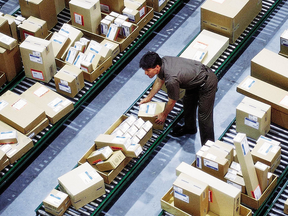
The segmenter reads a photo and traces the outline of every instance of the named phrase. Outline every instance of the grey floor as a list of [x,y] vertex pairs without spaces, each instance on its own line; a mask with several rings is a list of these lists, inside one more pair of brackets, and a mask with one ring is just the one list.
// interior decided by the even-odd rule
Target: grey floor
[[[154,37],[131,61],[128,65],[116,75],[107,86],[88,103],[86,103],[78,114],[73,120],[67,123],[51,143],[47,143],[47,147],[0,196],[0,214],[4,216],[29,215],[35,215],[34,211],[51,190],[57,185],[57,178],[71,170],[82,156],[93,144],[94,139],[103,132],[119,117],[124,113],[153,80],[145,76],[143,71],[138,68],[138,61],[147,50],[157,51],[161,56],[170,55],[176,56],[200,31],[200,6],[204,1],[190,0],[160,31],[156,32]],[[157,215],[161,212],[160,199],[169,189],[176,178],[175,169],[182,161],[190,163],[195,159],[195,154],[201,146],[198,132],[196,135],[186,136],[179,138],[167,137],[160,146],[144,168],[109,210],[102,215],[120,216],[125,215],[149,216]],[[284,30],[288,28],[288,2],[284,0],[282,6],[259,31],[252,42],[229,69],[223,78],[219,82],[215,106],[215,137],[219,138],[224,131],[235,117],[235,111],[243,96],[236,92],[236,87],[250,72],[250,60],[264,47],[277,53],[280,49],[280,36]]]

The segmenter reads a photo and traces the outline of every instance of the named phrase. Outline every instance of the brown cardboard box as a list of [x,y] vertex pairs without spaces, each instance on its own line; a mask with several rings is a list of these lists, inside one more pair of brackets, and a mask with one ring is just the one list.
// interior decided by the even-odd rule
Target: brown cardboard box
[[12,36],[11,34],[8,20],[2,16],[0,16],[0,32],[6,35],[11,37]]
[[132,144],[128,147],[126,153],[125,151],[125,156],[128,157],[130,157],[135,158],[139,156],[143,150],[141,145],[139,144],[130,143]]
[[50,41],[32,36],[28,36],[20,45],[20,50],[26,76],[32,79],[48,83],[52,78],[57,71],[56,69],[56,65],[51,41]]
[[164,126],[164,122],[163,124],[159,124],[155,123],[155,121],[157,118],[155,116],[163,112],[165,108],[166,104],[165,102],[148,102],[150,103],[141,104],[139,110],[138,114],[138,118],[142,118],[145,121],[149,121],[153,124],[153,128],[163,130]]
[[271,117],[271,106],[269,105],[249,97],[244,97],[244,98],[241,102],[236,108],[236,131],[239,132],[244,133],[249,137],[253,138],[254,139],[258,139],[260,135],[266,135],[270,129]]
[[247,192],[248,196],[258,199],[260,198],[262,193],[259,184],[251,153],[249,147],[247,139],[245,134],[241,133],[237,133],[233,140],[237,154],[238,159],[241,166],[241,168],[246,187]]
[[[191,216],[191,215],[178,208],[175,207],[174,202],[173,192],[173,188],[171,187],[167,192],[161,199],[161,208],[167,212],[168,212],[171,214],[176,215]],[[240,216],[252,216],[252,210],[242,205],[240,205]],[[218,216],[218,215],[210,211],[208,212],[207,212],[206,216]]]
[[5,152],[1,150],[0,151],[0,164],[3,164],[8,158]]
[[7,81],[6,76],[4,72],[0,71],[0,87],[2,87],[6,82]]
[[288,59],[287,58],[280,55],[265,48],[264,47],[251,61],[251,76],[278,87],[287,91],[288,91],[287,83],[288,81],[288,76],[286,68],[285,68],[288,63]]
[[113,151],[109,146],[108,146],[101,148],[92,152],[87,158],[87,161],[92,165],[98,163],[98,162],[106,160],[112,155]]
[[[61,190],[67,193],[71,200],[72,205],[77,209],[78,209],[90,202],[105,194],[105,189],[104,180],[88,162],[86,162],[58,178],[58,180]],[[91,191],[95,191],[92,194]]]
[[17,74],[23,70],[22,68],[22,64],[19,46],[17,45],[15,48],[10,51],[1,47],[0,48],[0,63],[1,61],[0,67],[0,71],[4,72],[6,76],[7,81],[9,81],[10,82]]
[[120,52],[120,48],[118,44],[112,41],[110,41],[106,39],[104,39],[104,41],[103,39],[101,43],[100,41],[100,44],[110,49],[111,49],[112,53],[111,51],[111,58],[114,59]]
[[[130,161],[133,158],[127,157],[117,166],[117,168],[116,169],[109,171],[105,171],[103,172],[98,170],[95,164],[93,165],[91,165],[101,176],[104,180],[105,183],[110,184],[117,176]],[[87,160],[87,159],[91,153],[97,150],[96,146],[94,143],[91,147],[83,156],[78,162],[78,165],[84,164]]]
[[43,120],[29,132],[25,134],[27,136],[32,139],[35,136],[47,127],[48,127],[49,123],[49,119],[47,117]]
[[[26,134],[26,133],[30,132],[33,128],[43,120],[45,119],[45,114],[44,109],[40,108],[32,103],[23,98],[15,93],[9,90],[8,90],[0,97],[1,101],[0,120],[8,124],[22,133]],[[22,117],[25,116],[25,118]]]
[[140,19],[141,19],[145,16],[146,12],[146,0],[124,0],[124,6],[128,8],[138,10],[139,12]]
[[272,140],[269,138],[262,136],[257,140],[255,147],[254,147],[251,152],[253,159],[253,160],[255,164],[258,160],[259,161],[269,166],[270,166],[270,172],[274,172],[280,163],[281,157],[281,149],[280,145],[273,143],[274,140]]
[[54,0],[55,4],[56,12],[57,16],[65,7],[65,0]]
[[101,134],[97,136],[97,137],[94,141],[94,142],[98,149],[102,148],[106,146],[110,146],[113,150],[119,150],[126,151],[130,145],[131,144],[131,140],[127,137],[113,135],[105,134]]
[[17,135],[17,131],[15,130],[7,130],[9,131],[5,130],[5,131],[0,130],[0,144],[13,144],[18,142]]
[[206,142],[205,145],[209,142],[210,142],[213,147],[219,149],[221,151],[225,152],[227,156],[225,157],[228,161],[229,165],[230,167],[230,165],[234,159],[234,155],[233,152],[234,148],[233,145],[223,142],[219,140],[214,141],[216,142],[209,141]]
[[0,165],[0,171],[1,171],[10,164],[9,159],[7,159],[2,163]]
[[116,12],[121,13],[124,8],[124,0],[100,0],[101,10],[102,12],[109,13],[113,11]]
[[241,190],[241,193],[246,193],[246,189],[245,184],[243,177],[242,177],[238,175],[237,176],[237,171],[230,169],[229,169],[225,176],[224,175],[225,180],[227,183],[232,185]]
[[48,36],[48,30],[46,21],[32,16],[29,17],[29,18],[23,21],[23,23],[18,26],[18,28],[20,32],[20,37],[22,43],[29,35],[44,39]]
[[0,46],[6,49],[11,50],[17,46],[18,44],[17,45],[17,40],[12,37],[9,36],[2,33],[0,33]]
[[284,208],[283,212],[286,214],[288,214],[288,200],[287,198],[284,204]]
[[255,167],[257,175],[258,180],[260,185],[261,191],[264,191],[268,185],[267,184],[267,178],[268,174],[269,166],[259,161],[258,160],[255,164]]
[[205,183],[184,173],[181,173],[174,182],[173,184],[174,198],[174,203],[175,207],[180,209],[192,215],[199,216],[205,216],[208,211],[208,184]]
[[66,23],[64,23],[59,31],[59,34],[63,35],[69,38],[70,39],[69,44],[68,44],[66,49],[63,53],[60,59],[64,60],[66,55],[66,54],[71,46],[74,46],[74,43],[79,40],[83,35],[82,31]]
[[228,216],[239,215],[240,201],[240,196],[241,192],[240,189],[234,187],[234,186],[230,185],[223,181],[188,164],[183,162],[177,166],[176,171],[176,176],[180,175],[180,173],[184,173],[197,179],[209,185],[209,200],[210,198],[209,206],[209,210],[219,215],[224,216]]
[[262,1],[256,0],[234,0],[230,1],[226,0],[221,0],[217,1],[211,0],[206,0],[201,6],[201,30],[206,29],[227,37],[229,38],[230,43],[234,43],[246,28],[258,14],[262,8]]
[[101,18],[100,0],[70,0],[69,5],[71,16],[72,25],[77,27],[81,29],[84,29],[90,32],[94,33],[98,33],[98,28],[100,24]]
[[275,123],[276,124],[285,128],[288,128],[288,92],[284,90],[265,82],[253,77],[249,76],[247,76],[237,87],[237,91],[242,94],[260,101],[269,105],[271,105],[271,122]]
[[56,216],[62,216],[71,204],[70,198],[69,198],[68,194],[65,193],[61,191],[54,189],[53,189],[43,201],[43,204],[46,212],[50,213]]
[[140,30],[153,19],[154,15],[154,9],[152,7],[146,6],[146,10],[145,14],[140,20],[137,24],[137,27],[138,25]]
[[159,12],[167,5],[168,1],[169,0],[146,0],[146,4],[154,9],[154,11]]
[[74,98],[85,85],[84,82],[84,75],[82,70],[74,66],[70,65],[65,65],[64,67],[60,69],[56,75],[54,77],[55,84],[57,92],[58,92],[63,95],[65,95],[69,97]]
[[19,3],[21,11],[21,15],[26,18],[33,16],[46,21],[47,23],[48,30],[52,29],[57,23],[58,22],[57,17],[56,11],[55,2],[54,0],[28,0],[30,1],[24,0],[19,0]]
[[67,36],[61,35],[60,33],[56,32],[55,31],[50,39],[50,40],[52,43],[53,50],[54,56],[55,58],[59,58],[59,60],[64,53],[70,43],[70,38]]
[[287,30],[283,30],[285,31],[281,34],[280,39],[280,54],[285,55],[283,56],[288,56],[288,28]]
[[4,17],[5,18],[7,19],[9,24],[11,35],[12,37],[18,41],[19,39],[18,40],[17,30],[17,26],[15,21],[16,17],[9,14],[5,14]]
[[122,152],[123,151],[117,150],[119,151],[114,151],[110,157],[106,160],[96,163],[96,166],[99,171],[107,171],[112,170],[117,168],[126,157],[125,156]]
[[46,115],[48,118],[51,124],[54,124],[67,114],[74,109],[73,103],[69,100],[57,93],[42,84],[38,82],[36,83],[21,94],[21,97],[24,98],[42,109],[45,110]]
[[125,7],[122,12],[122,14],[127,16],[129,17],[129,21],[134,23],[138,23],[139,22],[141,18],[140,16],[140,12],[136,9]]
[[211,67],[214,63],[227,48],[228,48],[229,44],[229,38],[215,33],[214,32],[203,29],[200,33],[186,48],[180,55],[180,57],[192,59],[191,58],[196,55],[199,50],[203,50],[208,51],[201,62],[209,67]]

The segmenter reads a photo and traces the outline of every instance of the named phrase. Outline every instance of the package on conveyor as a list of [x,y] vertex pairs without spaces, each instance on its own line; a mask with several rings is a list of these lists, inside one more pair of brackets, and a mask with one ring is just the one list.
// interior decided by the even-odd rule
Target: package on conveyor
[[[228,171],[225,175],[224,178],[227,183],[232,185],[241,190],[241,194],[242,193],[246,194],[246,189],[245,182],[243,176],[239,176],[237,173],[237,171],[232,169],[228,169]],[[266,183],[267,181],[267,175],[266,177]]]
[[45,198],[43,201],[44,208],[46,212],[50,213],[53,215],[58,216],[62,216],[71,204],[71,201],[67,193],[54,189],[45,197]]
[[17,40],[10,36],[6,35],[2,33],[0,33],[0,47],[4,48],[10,51],[14,49],[17,45],[18,46]]
[[95,33],[99,33],[98,26],[100,25],[101,17],[100,1],[98,0],[71,0],[69,3],[69,7],[71,15],[71,19],[72,25],[90,32]]
[[247,136],[257,140],[258,139],[260,135],[266,135],[270,129],[271,117],[271,106],[260,101],[248,97],[244,97],[244,98],[241,102],[236,108],[236,131],[239,132],[247,134],[245,135]]
[[146,0],[124,0],[124,4],[125,8],[122,10],[122,14],[128,16],[130,22],[137,23],[141,20],[140,19],[144,17],[146,13]]
[[233,140],[235,147],[238,159],[241,166],[241,168],[247,191],[247,195],[254,198],[254,199],[258,199],[261,197],[262,193],[259,183],[254,164],[246,136],[244,133],[237,133],[237,134]]
[[10,164],[10,162],[6,154],[2,149],[1,151],[1,145],[0,147],[0,170],[1,172],[4,168]]
[[65,95],[69,97],[74,98],[85,85],[84,82],[84,77],[83,72],[82,70],[71,65],[66,64],[66,65],[59,70],[54,76],[54,80],[57,92],[63,95]]
[[54,0],[28,0],[30,1],[24,0],[19,0],[19,3],[21,11],[21,15],[26,18],[33,16],[46,21],[47,23],[48,30],[52,29],[57,23],[58,22],[57,17],[56,11],[55,2]]
[[149,103],[141,104],[140,106],[138,114],[138,118],[142,118],[145,121],[149,121],[153,124],[153,128],[163,130],[164,126],[164,122],[163,124],[158,124],[154,121],[157,119],[156,115],[157,115],[164,111],[166,104],[165,102],[147,102]]
[[11,34],[8,20],[2,16],[0,16],[0,32],[6,35],[11,37],[12,36]]
[[[0,150],[4,152],[5,152],[6,155],[9,161],[9,162],[6,166],[10,164],[12,164],[19,159],[30,150],[34,146],[33,143],[32,139],[28,137],[22,133],[18,131],[17,132],[17,141],[16,143],[4,144],[0,146]],[[0,131],[11,131],[15,130],[14,128],[5,123],[1,121],[0,122]]]
[[288,64],[288,60],[287,58],[265,48],[264,48],[256,55],[255,55],[251,61],[251,76],[270,84],[280,88],[286,91],[288,91],[287,83],[288,81],[288,76],[286,66]]
[[8,22],[10,29],[11,36],[18,41],[19,40],[17,31],[16,18],[15,16],[8,14],[4,14],[3,17],[8,20]]
[[112,155],[113,151],[110,146],[105,146],[105,147],[98,149],[92,152],[87,158],[87,162],[88,162],[92,165],[98,163],[98,162],[106,160]]
[[230,1],[226,0],[218,1],[210,0],[206,0],[201,6],[201,30],[206,29],[224,36],[229,37],[229,41],[233,44],[237,39],[244,31],[247,27],[259,13],[262,8],[262,1],[256,0],[232,0]]
[[254,163],[258,161],[262,162],[270,167],[269,172],[274,172],[280,163],[281,157],[281,149],[280,142],[264,136],[261,136],[257,139],[255,147],[253,148],[251,152]]
[[209,202],[208,200],[209,196],[208,197],[209,188],[208,184],[184,173],[180,173],[180,174],[173,183],[174,205],[175,207],[180,209],[191,215],[200,216],[206,216],[207,213],[209,209]]
[[45,111],[45,113],[51,124],[55,124],[57,122],[75,108],[72,102],[68,99],[58,93],[54,91],[42,84],[38,82],[37,82],[21,94],[21,97],[25,99],[31,103]]
[[167,5],[168,1],[169,0],[162,0],[158,1],[152,0],[146,0],[146,4],[154,9],[154,11],[159,12]]
[[[85,162],[67,173],[58,178],[59,185],[62,191],[68,194],[70,198],[71,202],[75,209],[78,209],[105,194],[105,187],[103,178],[99,175],[97,171],[87,162]],[[93,191],[93,193],[90,192]]]
[[108,171],[116,169],[125,159],[126,157],[121,150],[115,150],[117,151],[113,151],[110,157],[105,160],[99,161],[99,162],[95,164],[98,170],[101,171]]
[[235,216],[239,215],[241,198],[241,191],[237,188],[199,169],[184,162],[177,166],[176,171],[176,175],[179,176],[182,172],[189,176],[195,178],[200,181],[209,185],[209,210],[210,211],[218,215],[225,216],[230,216],[234,215]]
[[100,0],[101,12],[108,13],[112,12],[113,11],[119,13],[121,13],[124,8],[124,0]]
[[279,54],[284,55],[286,58],[288,55],[288,29],[287,29],[285,30],[284,30],[280,37],[280,50]]
[[51,37],[50,40],[52,43],[53,51],[55,59],[56,58],[61,59],[62,54],[63,55],[70,43],[70,38],[68,36],[61,34],[58,32],[54,32]]
[[247,76],[237,87],[237,92],[249,97],[260,101],[271,106],[271,122],[288,129],[288,92],[280,88],[275,86],[256,78],[251,76]]
[[[44,109],[43,109],[15,93],[9,90],[0,96],[1,105],[0,116],[0,120],[8,124],[25,135],[28,134],[43,121],[46,117]],[[22,117],[25,116],[25,118]]]
[[15,130],[8,130],[10,131],[4,130],[6,131],[0,131],[0,145],[5,144],[13,144],[18,142],[17,133],[17,131]]
[[39,81],[43,82],[48,83],[57,72],[56,68],[56,64],[54,56],[53,49],[51,41],[39,38],[29,35],[20,45],[20,50],[23,63],[26,77]]
[[65,51],[63,51],[63,53],[60,59],[64,60],[69,49],[69,48],[74,46],[75,42],[80,40],[80,39],[83,35],[82,31],[79,30],[71,25],[64,23],[61,28],[58,32],[60,34],[69,38],[70,40],[68,45],[67,46]]
[[48,30],[46,21],[32,16],[30,16],[30,17],[22,22],[18,27],[18,28],[20,32],[20,36],[21,42],[23,41],[30,35],[44,39],[48,36]]

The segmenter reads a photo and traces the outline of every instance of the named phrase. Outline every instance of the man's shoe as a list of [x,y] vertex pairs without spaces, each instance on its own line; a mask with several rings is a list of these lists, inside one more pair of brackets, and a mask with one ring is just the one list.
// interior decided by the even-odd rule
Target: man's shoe
[[177,137],[184,136],[182,135],[189,134],[193,134],[197,133],[197,128],[195,131],[191,131],[186,128],[185,125],[180,127],[179,126],[174,128],[173,131],[171,133],[172,136]]

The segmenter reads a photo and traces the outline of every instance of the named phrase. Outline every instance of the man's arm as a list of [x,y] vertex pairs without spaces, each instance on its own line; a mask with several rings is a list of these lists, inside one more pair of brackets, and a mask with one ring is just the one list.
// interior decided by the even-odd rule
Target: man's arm
[[157,77],[150,92],[147,97],[141,100],[140,103],[141,104],[149,102],[162,87],[165,82],[164,78],[162,81],[159,77]]
[[168,115],[172,110],[174,106],[177,101],[170,98],[168,98],[168,101],[166,105],[165,110],[161,113],[157,115],[157,119],[154,121],[158,124],[163,124],[165,121]]

